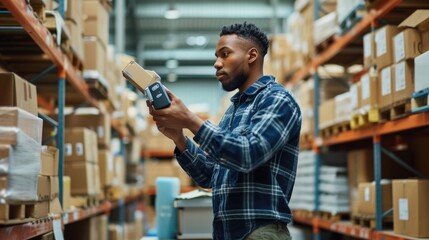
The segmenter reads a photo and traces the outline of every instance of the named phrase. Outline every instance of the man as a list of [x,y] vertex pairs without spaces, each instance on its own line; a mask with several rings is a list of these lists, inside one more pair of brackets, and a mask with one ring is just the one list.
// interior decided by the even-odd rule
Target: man
[[[167,90],[172,102],[169,108],[155,110],[148,101],[151,114],[161,132],[176,143],[175,155],[179,163],[198,185],[204,188],[213,188],[213,239],[290,239],[287,225],[291,220],[291,211],[288,206],[295,180],[301,122],[301,115],[299,107],[290,93],[275,81],[273,76],[263,76],[263,60],[268,48],[268,37],[254,25],[245,23],[223,27],[216,49],[216,61],[214,65],[217,77],[225,91],[240,90],[231,99],[232,103],[217,127],[209,121],[204,121],[190,111],[177,96]],[[187,128],[195,134],[194,139],[198,146],[184,136],[182,129]]]

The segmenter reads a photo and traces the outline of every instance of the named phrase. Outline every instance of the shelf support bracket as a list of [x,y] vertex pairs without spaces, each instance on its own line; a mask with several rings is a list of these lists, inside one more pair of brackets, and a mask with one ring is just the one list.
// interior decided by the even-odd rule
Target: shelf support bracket
[[35,76],[30,80],[31,83],[36,84],[37,82],[38,81],[48,74],[55,70],[56,68],[57,70],[57,66],[55,65],[51,65],[51,66],[47,68]]
[[417,176],[421,177],[422,178],[429,178],[423,174],[412,167],[405,162],[392,152],[382,147],[381,148],[381,152],[386,155],[394,161],[406,169],[410,172]]
[[375,199],[376,207],[375,205],[376,211],[375,217],[376,219],[376,225],[375,230],[378,231],[382,230],[382,201],[381,196],[382,198],[381,177],[381,167],[382,169],[381,162],[381,146],[380,142],[381,140],[379,135],[375,135],[373,138],[374,150],[374,167],[375,189]]

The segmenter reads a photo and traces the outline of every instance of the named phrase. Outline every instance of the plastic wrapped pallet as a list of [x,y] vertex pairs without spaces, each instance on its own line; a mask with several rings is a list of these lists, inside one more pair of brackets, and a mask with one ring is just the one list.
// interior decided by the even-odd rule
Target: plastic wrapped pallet
[[42,123],[41,119],[25,111],[15,107],[0,107],[0,177],[1,181],[0,188],[0,203],[37,201],[37,179],[40,169]]

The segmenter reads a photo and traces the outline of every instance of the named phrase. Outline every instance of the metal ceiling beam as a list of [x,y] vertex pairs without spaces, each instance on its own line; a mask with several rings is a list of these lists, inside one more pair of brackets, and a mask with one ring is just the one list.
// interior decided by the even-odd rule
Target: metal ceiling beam
[[212,66],[184,66],[173,69],[170,69],[166,67],[153,67],[150,69],[156,72],[160,75],[163,76],[173,73],[179,76],[203,76],[208,77],[215,78],[215,68]]
[[152,60],[167,60],[171,59],[182,60],[192,60],[213,61],[214,63],[215,59],[214,50],[210,49],[211,50],[201,49],[183,49],[169,50],[167,51],[162,49],[159,49],[155,50],[145,50],[142,55],[144,56],[144,59],[149,61]]

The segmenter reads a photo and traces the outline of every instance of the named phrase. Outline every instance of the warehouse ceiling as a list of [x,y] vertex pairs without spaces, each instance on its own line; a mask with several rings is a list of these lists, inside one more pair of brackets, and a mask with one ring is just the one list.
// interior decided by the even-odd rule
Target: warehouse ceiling
[[[191,79],[214,79],[214,51],[219,35],[220,30],[222,26],[246,21],[255,24],[268,34],[282,32],[286,23],[286,18],[293,10],[293,0],[220,0],[213,1],[205,0],[174,0],[170,1],[162,0],[121,0],[125,2],[124,11],[125,15],[124,52],[136,57],[143,66],[156,71],[165,79],[173,80],[182,78]],[[111,38],[115,43],[116,26],[115,17],[118,13],[116,9],[119,1],[113,1],[114,7],[110,26],[111,32]],[[179,15],[177,19],[166,19],[165,14],[168,9],[176,9]]]

